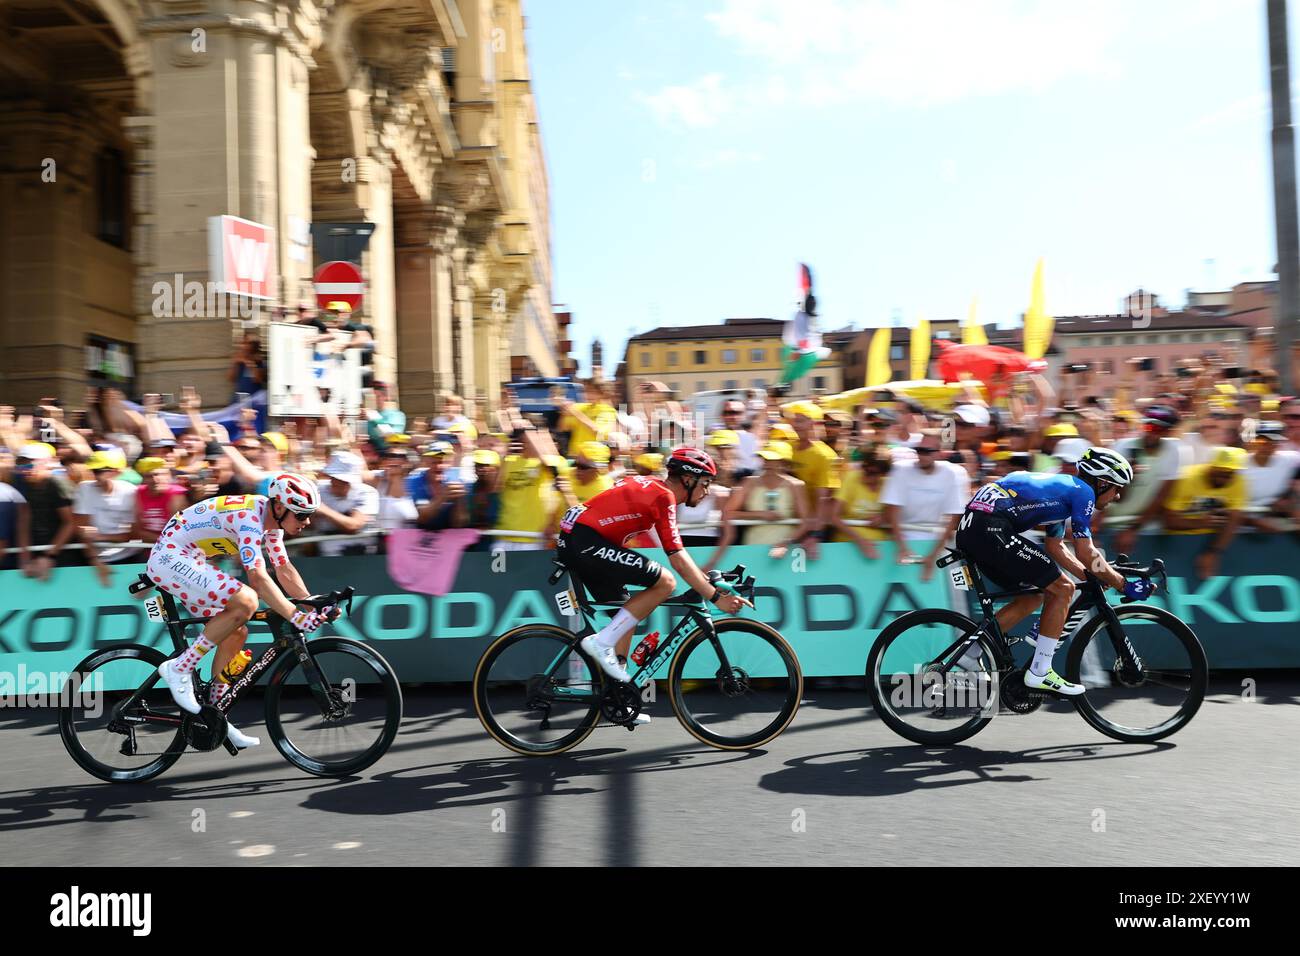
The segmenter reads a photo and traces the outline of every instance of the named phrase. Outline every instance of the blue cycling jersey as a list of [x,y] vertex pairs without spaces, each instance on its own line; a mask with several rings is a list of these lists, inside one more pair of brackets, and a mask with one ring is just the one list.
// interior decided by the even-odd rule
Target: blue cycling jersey
[[1023,472],[1013,473],[983,486],[968,503],[967,509],[1007,518],[1017,533],[1044,524],[1053,525],[1047,530],[1048,537],[1062,537],[1064,533],[1062,522],[1069,519],[1074,538],[1091,538],[1091,519],[1095,504],[1095,493],[1085,482],[1073,475]]

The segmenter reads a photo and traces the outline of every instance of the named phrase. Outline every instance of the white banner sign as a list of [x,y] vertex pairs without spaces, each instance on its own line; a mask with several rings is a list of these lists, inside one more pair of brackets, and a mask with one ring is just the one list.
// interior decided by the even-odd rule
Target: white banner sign
[[361,351],[357,349],[335,350],[333,342],[315,342],[322,335],[315,326],[273,322],[269,327],[268,348],[268,414],[275,417],[321,415],[327,410],[341,416],[357,416],[362,408],[362,374]]

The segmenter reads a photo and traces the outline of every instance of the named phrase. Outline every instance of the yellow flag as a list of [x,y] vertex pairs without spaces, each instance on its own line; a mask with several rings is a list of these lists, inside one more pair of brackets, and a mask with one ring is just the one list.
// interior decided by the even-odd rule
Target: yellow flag
[[866,382],[867,387],[886,384],[892,380],[893,375],[890,363],[891,335],[891,328],[878,328],[875,333],[869,346]]
[[1054,322],[1052,317],[1048,315],[1046,310],[1043,283],[1043,260],[1039,259],[1034,272],[1030,304],[1024,320],[1024,352],[1030,359],[1040,359],[1045,355],[1050,344]]
[[910,379],[915,380],[926,379],[931,347],[930,326],[928,320],[921,316],[918,320],[917,325],[913,328],[911,337],[910,358],[911,370]]
[[983,326],[977,320],[977,299],[973,298],[970,307],[966,323],[962,327],[962,345],[988,345],[987,337]]

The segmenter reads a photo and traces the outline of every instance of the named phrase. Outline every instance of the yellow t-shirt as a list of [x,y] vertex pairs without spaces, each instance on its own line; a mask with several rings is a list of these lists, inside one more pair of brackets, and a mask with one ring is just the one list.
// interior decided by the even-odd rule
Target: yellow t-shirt
[[[518,531],[541,532],[548,528],[560,498],[554,487],[552,471],[535,458],[526,458],[520,455],[509,455],[502,461],[500,481],[500,504],[496,528]],[[499,540],[541,543],[540,539],[506,536]]]
[[[883,509],[880,499],[880,494],[883,489],[883,481],[877,489],[873,490],[867,485],[860,470],[856,469],[849,469],[844,472],[840,489],[835,492],[835,498],[843,503],[842,517],[851,520],[868,520],[880,514]],[[868,540],[886,540],[888,536],[884,530],[875,528],[852,527],[851,532]]]
[[568,431],[570,435],[569,443],[570,455],[586,441],[603,441],[611,431],[615,430],[618,424],[617,411],[614,407],[603,403],[576,403],[571,407],[582,414],[596,426],[595,431],[582,424],[573,416],[568,414],[564,415],[558,425],[558,431]]
[[792,467],[794,475],[805,483],[809,505],[815,505],[820,488],[837,489],[841,486],[837,464],[839,457],[831,448],[821,441],[813,441],[806,449],[793,448]]
[[[1245,471],[1237,471],[1227,484],[1219,488],[1212,486],[1208,480],[1209,464],[1202,464],[1185,468],[1173,486],[1165,506],[1173,512],[1188,514],[1204,514],[1214,511],[1231,511],[1244,509],[1248,503],[1248,489]],[[1219,529],[1207,527],[1201,529],[1171,530],[1170,534],[1202,534],[1217,533]]]
[[600,474],[590,482],[584,484],[575,479],[571,481],[572,490],[579,503],[584,503],[599,494],[613,487],[614,482],[611,476],[607,474]]

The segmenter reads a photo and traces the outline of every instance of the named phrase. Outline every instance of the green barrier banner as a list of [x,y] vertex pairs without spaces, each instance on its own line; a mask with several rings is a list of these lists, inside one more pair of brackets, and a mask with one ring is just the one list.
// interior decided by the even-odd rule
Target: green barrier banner
[[[440,597],[402,591],[389,578],[383,556],[304,558],[296,563],[314,593],[350,585],[357,589],[352,615],[320,630],[373,643],[389,660],[405,682],[455,682],[471,680],[477,660],[492,638],[520,624],[539,621],[570,627],[577,620],[561,615],[555,596],[567,590],[567,578],[552,586],[546,583],[552,568],[551,552],[465,553],[450,593]],[[866,562],[851,544],[828,544],[815,562],[797,553],[778,561],[769,558],[765,547],[738,546],[727,551],[725,568],[742,562],[757,580],[756,609],[744,614],[774,626],[792,643],[807,676],[862,675],[871,641],[897,615],[916,608],[948,605],[948,588],[939,572],[923,583],[917,566],[897,566],[886,543],[880,561]],[[20,666],[30,673],[69,671],[96,647],[119,642],[145,643],[170,653],[171,642],[162,625],[148,620],[142,603],[130,597],[125,588],[143,569],[142,565],[116,566],[112,587],[103,589],[90,568],[57,569],[46,582],[33,581],[16,571],[0,572],[0,681],[16,682]],[[663,607],[638,628],[638,636],[655,629],[666,635],[676,619]],[[270,639],[264,625],[253,625],[249,645],[265,644]],[[710,549],[692,550],[699,562],[709,558]]]
[[[1209,535],[1141,535],[1130,561],[1144,565],[1157,558],[1163,559],[1168,577],[1168,593],[1154,595],[1148,602],[1165,608],[1186,622],[1204,645],[1211,669],[1300,668],[1300,579],[1300,545],[1288,534],[1239,534],[1221,558],[1217,574],[1203,580],[1197,572],[1196,559],[1210,543]],[[1104,540],[1100,543],[1111,558],[1115,556]],[[1110,591],[1114,603],[1119,597]]]
[[[552,565],[550,552],[465,553],[451,592],[441,598],[402,591],[388,576],[383,556],[301,559],[297,564],[312,591],[322,592],[352,584],[357,590],[353,615],[321,630],[371,642],[389,659],[405,683],[470,681],[477,660],[492,638],[522,623],[541,621],[569,627],[555,600],[568,583],[546,584]],[[815,562],[797,554],[773,561],[764,547],[740,546],[728,550],[724,567],[743,562],[757,579],[756,608],[743,614],[774,626],[792,643],[806,676],[861,676],[872,640],[897,615],[918,608],[951,606],[946,573],[937,570],[923,582],[920,567],[896,565],[891,544],[880,545],[881,558],[866,562],[851,544],[828,544]],[[1222,559],[1223,574],[1201,581],[1193,563],[1206,542],[1191,536],[1155,535],[1141,538],[1135,561],[1163,557],[1169,574],[1169,593],[1152,599],[1187,621],[1203,643],[1213,668],[1300,668],[1300,583],[1294,575],[1300,547],[1287,536],[1242,536]],[[57,569],[46,582],[37,582],[16,571],[0,572],[0,697],[44,692],[32,682],[70,670],[95,648],[119,642],[145,643],[170,653],[170,637],[125,590],[143,566],[116,566],[112,587],[102,588],[90,568]],[[637,632],[668,632],[676,619],[661,607]],[[254,625],[249,643],[255,647],[270,640],[264,625]],[[706,560],[710,549],[694,549],[696,560]]]

